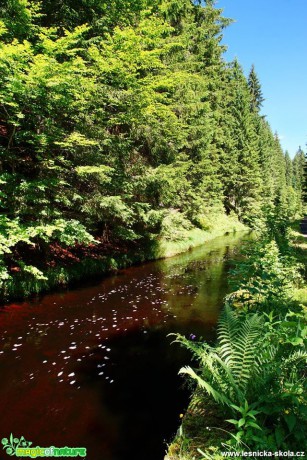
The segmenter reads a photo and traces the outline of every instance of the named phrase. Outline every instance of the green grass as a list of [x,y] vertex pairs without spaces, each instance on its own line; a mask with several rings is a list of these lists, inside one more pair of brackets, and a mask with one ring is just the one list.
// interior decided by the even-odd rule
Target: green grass
[[164,460],[200,460],[203,458],[198,449],[202,450],[210,459],[219,460],[223,458],[219,453],[221,450],[225,450],[221,444],[229,439],[229,432],[228,434],[229,425],[223,419],[219,406],[207,396],[206,397],[196,390],[193,396],[187,411],[182,420],[182,423],[175,438],[168,448],[168,453]]
[[158,244],[156,249],[155,258],[165,258],[173,256],[189,250],[195,247],[202,245],[211,240],[220,236],[222,236],[228,233],[233,233],[246,231],[249,229],[238,220],[235,216],[228,216],[224,214],[216,214],[206,218],[207,229],[194,228],[190,230],[182,231],[179,240],[173,241],[165,238],[158,241]]

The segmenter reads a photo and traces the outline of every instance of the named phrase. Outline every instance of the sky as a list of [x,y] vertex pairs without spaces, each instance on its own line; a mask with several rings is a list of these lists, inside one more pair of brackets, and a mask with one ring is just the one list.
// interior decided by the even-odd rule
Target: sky
[[307,134],[307,0],[216,0],[216,7],[225,9],[223,15],[236,21],[225,29],[223,43],[229,47],[223,58],[229,62],[237,57],[247,76],[253,63],[262,87],[263,95],[265,99],[261,113],[267,117],[273,131],[278,133],[283,149],[288,151],[292,158],[300,146],[306,152]]

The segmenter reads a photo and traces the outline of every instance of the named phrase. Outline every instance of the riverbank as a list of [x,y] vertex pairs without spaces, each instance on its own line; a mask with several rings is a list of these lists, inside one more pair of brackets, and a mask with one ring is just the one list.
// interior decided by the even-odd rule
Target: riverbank
[[146,241],[128,248],[115,247],[108,250],[102,249],[94,245],[89,246],[90,250],[79,251],[76,256],[76,247],[61,252],[54,267],[49,267],[38,274],[34,271],[17,270],[13,267],[9,279],[5,280],[0,291],[0,303],[6,303],[13,300],[19,300],[51,291],[58,288],[65,288],[69,286],[115,272],[120,269],[148,261],[171,257],[189,250],[195,247],[202,245],[211,240],[229,233],[234,233],[248,231],[247,227],[240,222],[235,216],[227,216],[223,214],[213,216],[209,219],[207,229],[203,230],[198,228],[187,229],[180,229],[167,236],[152,235]]
[[[307,261],[307,246],[300,222],[296,222],[290,227],[284,252],[273,242],[260,240],[257,247],[246,254],[247,258],[237,271],[239,284],[234,292],[228,298],[220,319],[217,346],[210,351],[206,350],[201,356],[197,351],[194,356],[200,360],[200,369],[196,375],[188,368],[182,368],[179,372],[190,375],[199,385],[194,391],[178,432],[169,446],[165,460],[221,460],[223,450],[240,451],[243,444],[246,449],[259,450],[262,445],[273,451],[279,448],[286,450],[302,442],[305,422],[303,416],[306,400],[294,386],[301,384],[304,368],[300,366],[300,359],[303,363],[306,347],[305,334],[307,295],[306,271]],[[265,372],[268,376],[270,371],[274,377],[274,368],[280,370],[285,362],[291,362],[292,376],[288,375],[286,370],[277,387],[270,383],[270,388],[256,386],[256,395],[253,386],[254,379],[261,386],[261,380],[246,367],[247,380],[244,396],[240,402],[222,404],[218,392],[222,389],[222,397],[229,397],[226,386],[231,387],[231,377],[236,380],[235,366],[231,362],[231,350],[220,354],[220,349],[226,346],[225,341],[231,342],[231,332],[222,334],[221,327],[226,315],[242,326],[252,321],[252,312],[262,323],[263,336],[267,334],[268,339],[262,341],[260,332],[257,340],[265,347],[275,346],[280,354],[275,356]],[[238,335],[239,328],[235,335],[236,353],[250,353],[249,359],[257,363],[256,349],[260,353],[261,346],[254,346],[255,338],[251,340],[253,350],[251,354],[249,344],[245,350],[244,343]],[[194,353],[201,346],[183,338],[179,338],[178,342],[185,345]],[[217,371],[221,363],[227,371],[227,375],[216,373],[211,379],[210,375]],[[275,414],[271,421],[266,421],[269,413]],[[269,401],[269,412],[265,409]],[[227,322],[230,329],[234,325]],[[301,273],[296,276],[294,270]],[[291,425],[287,424],[291,416]]]
[[[169,445],[167,454],[163,460],[191,460],[200,459],[201,455],[198,449],[203,450],[205,445],[208,458],[216,453],[218,445],[228,440],[229,429],[232,429],[228,423],[223,421],[223,417],[219,406],[208,398],[205,405],[200,405],[199,400],[204,398],[196,390],[193,395],[187,410],[183,417],[181,425],[172,443]],[[223,458],[218,455],[214,455],[214,460],[220,460]]]

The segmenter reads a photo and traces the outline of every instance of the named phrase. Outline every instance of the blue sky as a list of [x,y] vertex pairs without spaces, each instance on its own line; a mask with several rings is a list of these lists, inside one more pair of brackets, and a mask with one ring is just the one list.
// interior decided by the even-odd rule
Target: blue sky
[[263,105],[262,114],[265,114],[274,132],[278,132],[283,149],[288,151],[292,157],[300,145],[306,152],[307,134],[307,0],[216,0],[216,7],[225,9],[223,15],[237,21],[225,29],[223,43],[229,46],[224,58],[228,61],[237,57],[247,75],[253,63],[262,86],[263,94],[266,100]]

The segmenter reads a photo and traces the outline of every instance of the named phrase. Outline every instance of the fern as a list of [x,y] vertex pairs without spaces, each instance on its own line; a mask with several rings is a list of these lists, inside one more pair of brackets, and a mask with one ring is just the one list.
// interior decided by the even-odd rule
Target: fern
[[235,314],[227,304],[221,315],[218,327],[218,342],[216,347],[214,348],[204,343],[200,344],[192,342],[181,336],[177,335],[176,341],[183,344],[192,351],[194,355],[201,363],[199,374],[189,367],[185,367],[180,370],[180,374],[186,374],[197,382],[198,386],[203,389],[209,394],[218,402],[230,406],[234,403],[240,404],[246,400],[247,393],[253,385],[253,381],[255,376],[260,373],[261,368],[261,364],[268,353],[267,347],[263,347],[263,320],[260,316],[256,314],[243,318]]
[[218,331],[219,343],[221,347],[221,357],[224,359],[225,363],[231,365],[233,357],[235,350],[235,342],[239,327],[238,321],[230,307],[226,304],[225,308],[222,312],[218,326]]
[[[233,404],[242,405],[246,400],[254,399],[256,393],[261,396],[265,388],[269,388],[278,380],[281,385],[285,382],[298,381],[298,364],[306,362],[307,352],[300,350],[287,355],[283,355],[284,351],[280,348],[279,344],[273,345],[265,332],[265,318],[260,314],[238,315],[226,304],[219,321],[218,328],[218,338],[216,346],[212,347],[206,343],[199,343],[191,341],[180,335],[176,335],[176,341],[182,344],[192,351],[196,359],[200,361],[200,367],[197,371],[189,367],[184,367],[180,370],[180,374],[184,374],[196,381],[198,386],[212,397],[217,403],[228,406],[231,411]],[[282,361],[280,352],[283,356]]]
[[188,375],[194,379],[195,380],[196,380],[200,388],[205,389],[208,394],[213,396],[214,400],[217,402],[224,404],[230,405],[231,403],[228,398],[219,391],[214,388],[210,383],[206,381],[197,374],[191,367],[187,366],[180,369],[179,374],[184,374]]
[[257,355],[261,349],[263,322],[261,318],[256,314],[250,317],[247,317],[241,326],[234,343],[234,350],[231,362],[231,368],[238,386],[245,392],[250,379],[253,375],[253,371],[256,370],[259,364],[259,358],[257,361]]

